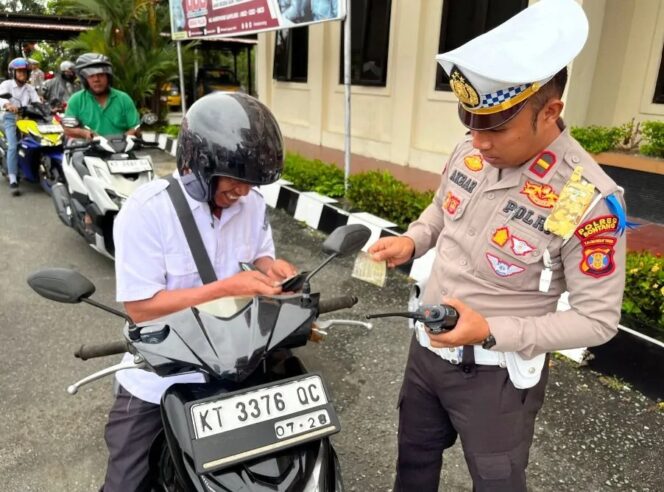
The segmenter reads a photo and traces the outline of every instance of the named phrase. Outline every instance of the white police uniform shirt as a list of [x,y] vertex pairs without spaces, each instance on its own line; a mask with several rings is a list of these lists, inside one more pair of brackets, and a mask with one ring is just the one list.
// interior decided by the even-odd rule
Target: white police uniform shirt
[[9,79],[0,83],[0,94],[11,94],[11,99],[0,98],[0,110],[4,111],[5,105],[10,103],[16,106],[27,106],[32,102],[42,102],[34,87],[27,83],[19,86],[15,80]]
[[[144,185],[134,192],[124,205],[115,222],[114,228],[116,277],[116,301],[121,302],[137,301],[151,298],[161,290],[172,290],[196,287],[203,285],[179,220],[166,189],[167,181],[159,179]],[[239,262],[251,262],[261,257],[274,257],[274,246],[265,203],[261,195],[254,190],[223,211],[219,219],[213,216],[208,205],[194,200],[183,190],[218,279],[226,278],[240,272]],[[203,375],[194,373],[162,378],[153,373],[138,369],[119,371],[116,377],[125,389],[142,400],[158,404],[164,391],[172,384],[186,382],[204,382]],[[132,355],[126,354],[123,361],[132,361]],[[180,183],[177,170],[174,175]]]

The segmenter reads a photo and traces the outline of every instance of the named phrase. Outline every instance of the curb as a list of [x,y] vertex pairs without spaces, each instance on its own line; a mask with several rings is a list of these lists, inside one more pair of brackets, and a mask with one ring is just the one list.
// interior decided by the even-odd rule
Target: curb
[[[401,235],[395,224],[372,214],[365,212],[349,212],[336,205],[339,201],[314,192],[302,192],[292,187],[289,181],[281,179],[274,183],[258,187],[266,202],[270,207],[283,210],[297,220],[304,222],[309,226],[326,234],[330,233],[339,226],[350,224],[362,224],[368,227],[372,233],[363,251],[380,238],[388,236],[397,236]],[[432,249],[423,256],[411,262],[401,265],[397,269],[419,282],[427,279],[435,257],[435,251]],[[174,156],[176,156],[177,140],[167,135],[145,132],[142,137],[147,141],[157,142],[160,149]]]

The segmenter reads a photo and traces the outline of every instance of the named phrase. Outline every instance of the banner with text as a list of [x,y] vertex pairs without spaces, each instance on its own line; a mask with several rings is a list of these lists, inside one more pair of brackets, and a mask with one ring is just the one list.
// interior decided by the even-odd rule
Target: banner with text
[[272,30],[283,29],[327,21],[344,19],[346,0],[169,0],[171,18],[172,38],[178,40],[197,39],[211,37],[235,36]]

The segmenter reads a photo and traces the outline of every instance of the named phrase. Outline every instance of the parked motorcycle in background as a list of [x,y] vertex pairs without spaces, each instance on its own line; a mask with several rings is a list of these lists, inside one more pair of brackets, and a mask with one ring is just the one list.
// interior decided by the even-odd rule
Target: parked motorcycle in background
[[[38,184],[50,195],[52,187],[62,179],[63,139],[63,128],[59,122],[54,116],[50,105],[43,103],[32,103],[27,106],[19,106],[17,117],[18,146],[17,150],[19,179]],[[0,164],[3,176],[7,177],[7,140],[3,130],[0,126]],[[9,94],[2,94],[0,97],[16,102]]]
[[[135,153],[144,147],[156,147],[156,143],[144,141],[140,138],[129,135],[97,136],[90,140],[74,140],[66,144],[62,167],[64,182],[53,186],[52,195],[56,212],[63,223],[77,231],[93,249],[110,258],[114,257],[113,226],[116,215],[130,194],[143,184],[154,179],[153,163],[149,155],[139,156]],[[63,126],[79,127],[77,118],[63,117]]]
[[340,466],[328,436],[340,431],[340,424],[322,375],[308,372],[302,363],[289,349],[322,340],[331,324],[355,324],[370,328],[371,324],[350,320],[316,320],[323,313],[352,307],[358,300],[351,295],[322,301],[319,293],[311,293],[310,279],[334,258],[357,253],[370,237],[371,231],[363,225],[355,224],[337,228],[322,245],[329,257],[311,273],[305,274],[298,293],[271,297],[225,298],[136,325],[124,314],[88,298],[96,289],[89,280],[73,270],[51,268],[32,273],[27,282],[41,296],[55,301],[69,303],[86,302],[122,317],[127,321],[122,341],[93,346],[81,346],[75,355],[83,360],[130,351],[135,360],[106,368],[70,386],[67,392],[74,394],[85,384],[121,370],[140,368],[165,376],[194,371],[206,374],[206,383],[172,385],[161,398],[164,433],[154,441],[149,455],[153,490],[212,491],[343,491]]

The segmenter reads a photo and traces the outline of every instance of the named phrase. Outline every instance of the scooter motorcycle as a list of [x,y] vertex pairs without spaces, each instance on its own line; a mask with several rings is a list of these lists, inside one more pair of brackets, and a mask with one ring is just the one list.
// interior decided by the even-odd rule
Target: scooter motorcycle
[[[53,186],[62,179],[63,139],[63,128],[53,115],[50,106],[45,103],[32,103],[27,106],[19,107],[16,124],[18,135],[18,165],[19,179],[34,183],[39,183],[44,190],[50,194]],[[0,125],[0,157],[2,173],[6,178],[8,173],[7,164],[7,142],[4,130]],[[2,94],[1,97],[15,101],[9,94]]]
[[[89,141],[74,141],[65,145],[62,166],[64,181],[53,186],[52,195],[57,215],[65,225],[74,229],[83,237],[93,249],[112,259],[114,255],[113,232],[113,224],[117,214],[129,195],[141,185],[154,179],[153,165],[150,156],[138,156],[134,153],[144,147],[156,147],[156,143],[144,141],[134,136],[127,135],[105,136],[97,136]],[[64,117],[63,126],[77,127],[78,123],[75,118]]]
[[125,318],[124,340],[107,344],[80,347],[75,355],[83,360],[130,351],[135,359],[99,371],[70,386],[67,391],[74,395],[81,386],[120,370],[142,368],[164,376],[194,371],[205,374],[208,382],[196,384],[174,384],[162,396],[161,409],[164,431],[152,444],[150,461],[153,490],[213,491],[343,491],[340,465],[328,437],[340,431],[340,424],[322,375],[309,372],[289,349],[322,339],[330,325],[339,323],[361,325],[371,329],[371,324],[352,320],[316,321],[320,314],[354,306],[358,299],[350,296],[321,300],[319,293],[311,293],[310,279],[332,259],[358,252],[372,234],[364,225],[355,224],[337,228],[322,245],[329,257],[300,282],[301,289],[298,293],[267,297],[246,298],[232,314],[224,313],[216,302],[187,309],[150,322],[135,324],[124,314],[89,298],[96,288],[89,280],[72,270],[50,268],[33,273],[28,280],[29,285],[43,297],[60,302],[72,303],[85,302]]

